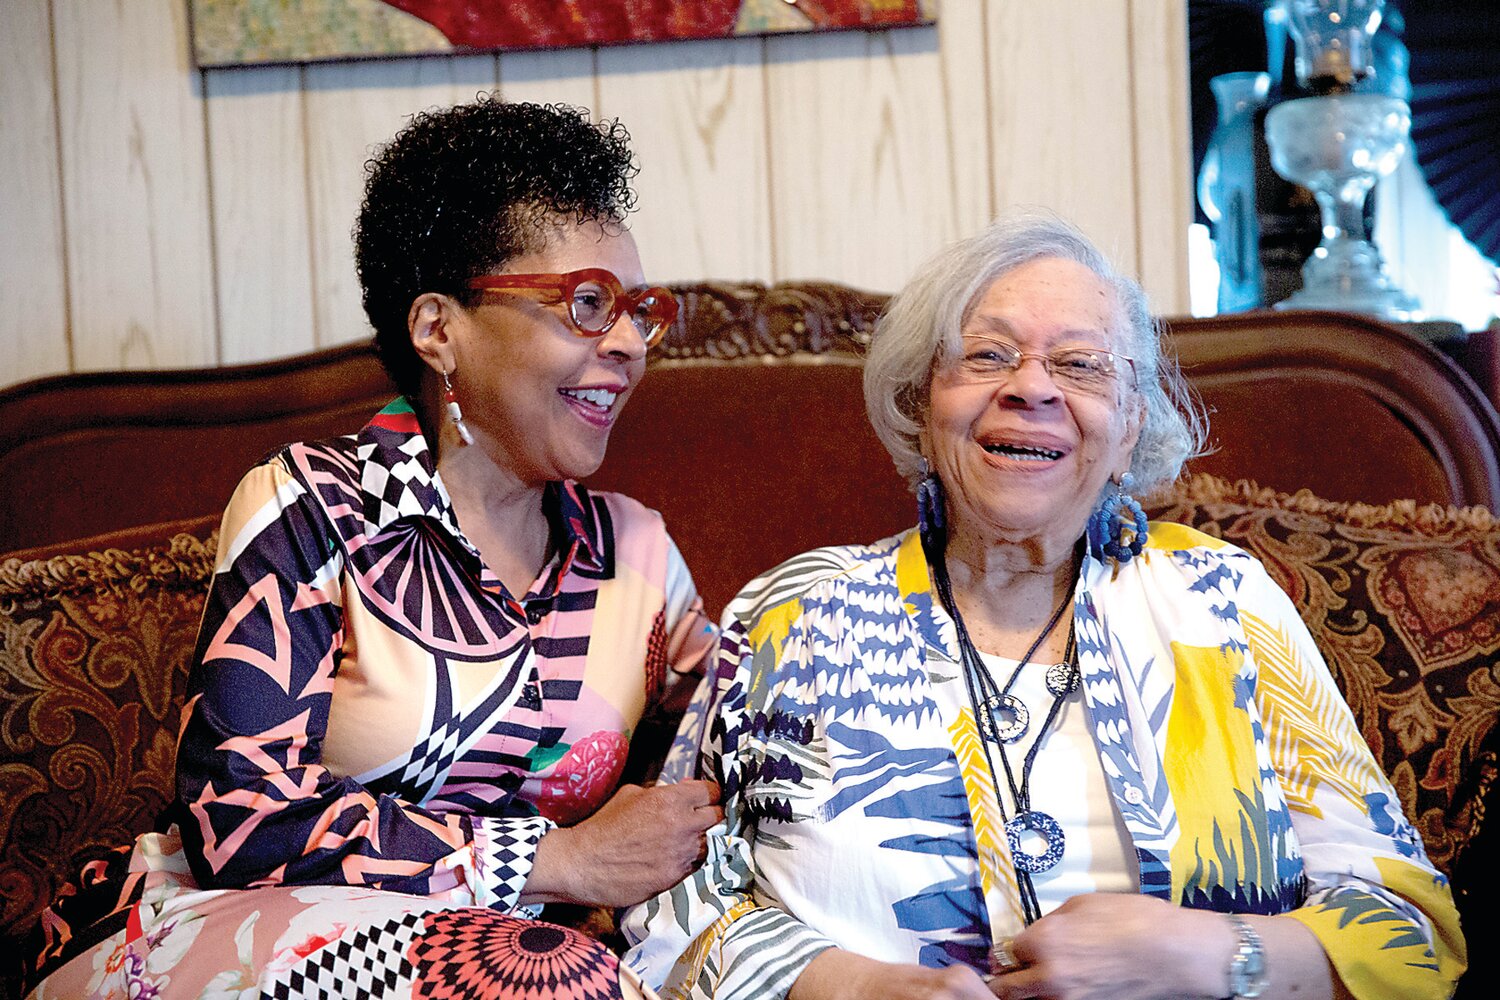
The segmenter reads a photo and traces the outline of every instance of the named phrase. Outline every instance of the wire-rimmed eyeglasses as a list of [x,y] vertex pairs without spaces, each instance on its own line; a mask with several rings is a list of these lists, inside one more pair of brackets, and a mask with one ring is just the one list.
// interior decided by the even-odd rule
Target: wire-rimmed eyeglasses
[[960,371],[973,378],[993,379],[1010,375],[1018,371],[1027,359],[1038,359],[1053,380],[1062,388],[1096,394],[1109,391],[1121,376],[1125,376],[1131,388],[1136,386],[1135,360],[1119,353],[1093,348],[1067,348],[1047,353],[1024,352],[1015,346],[1003,341],[977,337],[964,337],[961,356],[952,364]]

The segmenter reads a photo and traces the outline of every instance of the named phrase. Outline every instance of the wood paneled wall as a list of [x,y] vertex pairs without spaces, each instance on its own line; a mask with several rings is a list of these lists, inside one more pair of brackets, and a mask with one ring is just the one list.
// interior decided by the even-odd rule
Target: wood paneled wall
[[528,53],[197,71],[189,54],[186,0],[3,0],[0,11],[0,385],[60,371],[233,363],[275,357],[366,337],[349,243],[366,156],[414,111],[497,88],[506,99],[573,102],[627,123],[641,163],[639,213],[632,222],[650,275],[659,280],[825,278],[878,290],[895,290],[927,254],[1014,204],[1045,204],[1076,220],[1143,281],[1161,312],[1186,312],[1189,212],[1185,4],[1178,0],[942,0],[937,27]]

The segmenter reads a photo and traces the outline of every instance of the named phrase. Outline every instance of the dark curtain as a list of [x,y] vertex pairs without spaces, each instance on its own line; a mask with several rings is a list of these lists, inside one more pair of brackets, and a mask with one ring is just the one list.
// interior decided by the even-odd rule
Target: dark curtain
[[1400,6],[1405,20],[1404,40],[1410,53],[1412,136],[1419,167],[1449,219],[1491,262],[1500,262],[1500,3],[1495,0],[1403,0]]

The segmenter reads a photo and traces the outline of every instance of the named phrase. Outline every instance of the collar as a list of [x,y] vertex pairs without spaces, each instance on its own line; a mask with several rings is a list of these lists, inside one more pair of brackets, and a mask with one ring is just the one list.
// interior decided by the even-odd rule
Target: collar
[[[405,397],[398,397],[373,417],[356,436],[356,452],[365,532],[372,540],[408,518],[427,518],[437,523],[469,553],[479,555],[459,527],[450,499],[414,411]],[[570,480],[547,484],[543,504],[553,534],[554,548],[563,554],[563,563],[600,573],[607,572],[607,515],[601,513],[603,499],[592,496],[584,486]]]
[[609,528],[602,498],[594,496],[582,485],[570,479],[547,484],[544,506],[560,551],[571,560],[571,565],[595,573],[609,575],[606,537]]
[[908,531],[900,543],[895,556],[897,586],[904,606],[930,654],[940,653],[942,660],[951,663],[961,662],[954,622],[938,600],[919,530],[914,528]]

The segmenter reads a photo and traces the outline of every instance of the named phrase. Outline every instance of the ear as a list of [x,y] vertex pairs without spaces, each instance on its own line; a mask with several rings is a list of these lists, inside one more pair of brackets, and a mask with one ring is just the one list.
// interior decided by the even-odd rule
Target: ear
[[1125,456],[1124,468],[1117,470],[1117,475],[1122,475],[1129,470],[1133,453],[1143,429],[1146,412],[1146,404],[1144,396],[1136,394],[1127,401],[1126,425],[1122,445]]
[[412,345],[419,357],[436,372],[449,372],[457,367],[457,346],[454,336],[454,329],[465,315],[460,305],[449,296],[429,292],[418,296],[412,303],[408,316],[408,327]]

